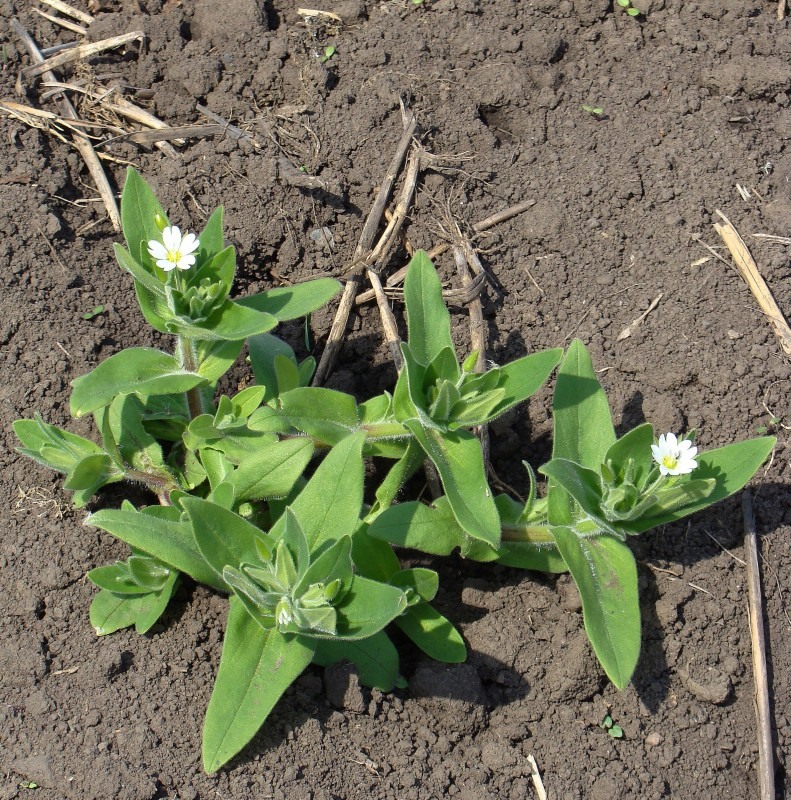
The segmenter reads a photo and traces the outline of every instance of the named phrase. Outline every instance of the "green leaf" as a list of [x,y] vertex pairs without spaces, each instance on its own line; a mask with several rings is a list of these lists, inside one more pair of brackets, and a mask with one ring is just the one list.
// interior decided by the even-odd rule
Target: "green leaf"
[[142,401],[134,395],[122,395],[114,399],[108,410],[108,421],[114,438],[118,445],[120,454],[125,462],[140,471],[150,472],[154,471],[167,474],[161,447],[155,438],[145,429],[143,422],[145,407]]
[[574,340],[569,348],[558,373],[553,401],[554,423],[554,435],[553,458],[564,458],[596,471],[603,462],[608,449],[616,439],[606,395],[594,373],[591,359],[581,340]]
[[368,530],[368,536],[399,546],[418,550],[431,555],[449,555],[455,548],[463,546],[466,537],[448,504],[431,507],[416,501],[397,504],[385,510],[370,523]]
[[434,599],[438,590],[439,580],[437,573],[433,570],[422,568],[409,568],[397,572],[389,578],[389,583],[405,591],[410,591],[427,603]]
[[486,479],[480,443],[473,435],[465,431],[443,433],[432,429],[425,429],[416,419],[404,423],[436,466],[455,517],[466,533],[497,548],[500,541],[500,522],[498,513]]
[[505,391],[505,395],[489,417],[491,419],[504,413],[511,408],[534,394],[548,379],[552,372],[558,364],[563,354],[563,349],[557,348],[532,354],[519,359],[504,366],[499,370],[501,377],[498,388]]
[[134,581],[130,575],[127,565],[121,562],[115,564],[99,567],[89,571],[86,577],[98,587],[118,594],[131,595],[147,594],[154,590],[149,587],[145,587]]
[[259,294],[237,299],[238,304],[273,315],[279,322],[301,318],[321,307],[334,297],[340,291],[341,285],[338,281],[328,278],[322,278],[286,287],[271,289]]
[[353,640],[364,639],[377,633],[406,609],[407,603],[406,595],[399,589],[355,574],[351,579],[340,603],[335,606],[338,615],[337,638]]
[[387,475],[376,491],[376,501],[366,517],[370,521],[392,505],[405,482],[413,475],[422,464],[424,457],[423,449],[413,440],[409,440],[404,455],[392,466]]
[[770,454],[776,443],[776,437],[771,436],[751,439],[700,453],[696,457],[698,466],[690,476],[696,481],[715,480],[714,489],[707,496],[692,500],[688,504],[668,512],[641,519],[623,526],[631,533],[641,533],[657,526],[678,520],[724,499],[741,490],[754,475]]
[[151,555],[174,569],[188,574],[195,580],[221,590],[226,590],[224,583],[218,578],[215,572],[206,562],[195,542],[190,524],[180,520],[180,513],[177,508],[156,506],[139,511],[125,501],[121,509],[103,509],[92,514],[85,520],[85,524],[99,528],[115,536],[131,546]]
[[[579,340],[574,340],[561,364],[557,377],[553,401],[554,427],[553,458],[560,458],[577,463],[583,467],[598,471],[609,448],[616,439],[606,396],[594,372],[591,359],[583,343]],[[569,495],[551,480],[548,489],[548,513],[550,524],[565,525],[572,523],[572,512]]]
[[177,586],[178,572],[173,571],[169,576],[163,587],[159,591],[142,594],[119,594],[103,589],[95,596],[91,604],[89,614],[90,622],[97,635],[106,635],[135,624],[136,631],[141,634],[146,633],[158,620],[166,608]]
[[[155,298],[165,299],[165,290],[163,282],[155,275],[144,268],[139,260],[135,259],[130,252],[118,244],[113,243],[114,253],[119,264],[123,269],[131,274],[135,281],[136,288],[143,289],[154,297],[147,301],[155,308]],[[160,236],[158,230],[156,239]]]
[[352,546],[351,537],[345,536],[333,543],[319,555],[301,576],[298,582],[293,588],[293,597],[300,597],[311,585],[319,583],[328,584],[336,580],[348,580],[352,574],[352,567],[351,550]]
[[128,168],[121,200],[121,218],[124,235],[129,251],[135,260],[142,262],[146,244],[150,240],[161,240],[161,232],[156,222],[157,214],[167,223],[167,215],[150,187],[133,168]]
[[173,571],[165,565],[147,556],[131,555],[127,561],[128,570],[131,578],[139,585],[146,588],[150,591],[160,591],[167,581],[170,575]]
[[554,457],[551,461],[539,468],[540,472],[553,480],[575,500],[586,514],[594,520],[602,529],[619,538],[624,539],[624,535],[615,524],[608,522],[602,510],[602,498],[600,477],[597,473],[571,461]]
[[189,518],[196,544],[206,562],[215,572],[218,578],[222,578],[224,566],[237,568],[244,562],[257,562],[256,536],[260,534],[260,529],[240,516],[210,501],[194,497],[184,497],[181,503]]
[[286,342],[271,334],[263,333],[249,338],[248,343],[249,357],[257,385],[266,386],[265,403],[277,396],[279,391],[275,366],[275,358],[279,355],[288,358],[296,364],[296,357],[292,349]]
[[[312,551],[316,551],[323,542],[336,540],[344,536],[352,536],[359,523],[363,497],[363,463],[361,455],[364,434],[360,432],[344,439],[333,447],[291,505],[293,511],[300,522]],[[275,538],[281,534],[285,520],[282,516],[270,531]]]
[[220,340],[237,341],[268,331],[275,327],[278,321],[271,315],[245,307],[233,301],[226,299],[208,318],[199,322],[175,321],[169,324],[169,329],[173,332],[198,340],[216,341]]
[[503,541],[498,552],[497,562],[506,566],[541,572],[556,574],[568,572],[568,567],[554,545],[538,545],[526,542],[517,542]]
[[123,472],[118,469],[109,455],[102,453],[86,456],[80,460],[68,474],[63,484],[65,489],[73,491],[82,491],[90,498],[99,488],[107,483],[123,479]]
[[355,665],[360,682],[364,685],[380,689],[382,691],[391,691],[400,681],[398,652],[385,632],[380,632],[366,639],[358,641],[315,640],[318,645],[313,660],[318,665],[325,666],[344,661],[350,661]]
[[161,333],[170,334],[170,322],[175,319],[175,315],[169,307],[165,298],[149,290],[140,281],[135,281],[134,288],[142,314],[149,325]]
[[409,608],[396,622],[399,628],[425,653],[435,660],[447,663],[460,663],[466,660],[467,650],[461,635],[452,623],[427,603],[420,603]]
[[164,612],[173,595],[178,584],[179,576],[179,572],[171,571],[163,587],[159,591],[151,593],[152,602],[141,609],[138,617],[135,623],[135,629],[138,634],[146,634],[161,616]]
[[[453,347],[445,347],[437,353],[432,360],[426,367],[423,382],[424,386],[430,386],[445,381],[449,381],[454,383],[459,379],[460,373],[460,368]],[[410,351],[414,357],[414,351]]]
[[104,452],[96,443],[70,432],[44,422],[38,414],[34,419],[18,420],[13,423],[13,431],[24,446],[17,451],[43,465],[61,472],[69,473],[85,456],[100,454]]
[[453,349],[450,327],[450,316],[442,296],[442,287],[435,269],[426,253],[419,249],[410,261],[404,285],[404,297],[407,315],[409,348],[417,361],[426,366],[446,347]]
[[426,370],[425,366],[419,363],[406,343],[402,343],[401,348],[403,360],[403,366],[399,374],[396,384],[393,397],[393,410],[395,418],[402,423],[410,419],[419,419],[425,427],[435,427],[436,423],[432,421],[427,412],[427,401],[423,389]]
[[301,385],[301,379],[298,366],[296,360],[284,355],[277,354],[274,358],[274,366],[278,396],[297,388]]
[[[219,206],[211,215],[204,228],[198,236],[200,243],[196,258],[196,263],[201,264],[205,263],[223,250],[224,241],[223,238],[223,207]],[[230,283],[227,288],[230,290]]]
[[319,387],[301,387],[279,395],[281,411],[294,428],[333,446],[358,429],[359,423],[356,403],[354,397],[346,393]]
[[196,355],[199,366],[197,372],[211,383],[215,383],[220,377],[226,373],[238,358],[244,344],[244,340],[232,341],[223,340],[211,342],[204,340],[196,341]]
[[153,348],[129,348],[111,356],[87,374],[72,381],[71,412],[73,416],[79,417],[110,404],[117,395],[136,394],[147,396],[185,392],[206,382],[200,375],[183,370],[175,357]]
[[231,290],[236,268],[236,254],[234,246],[228,246],[207,260],[203,260],[200,256],[201,247],[198,252],[199,256],[197,260],[196,267],[183,275],[182,279],[186,288],[200,286],[202,281],[208,281],[209,285],[216,284],[221,284],[221,289],[215,297],[215,303],[219,303],[226,299]]
[[629,431],[610,446],[605,455],[603,463],[611,466],[616,472],[616,478],[622,480],[628,463],[631,462],[633,471],[632,483],[640,487],[653,468],[652,452],[651,447],[654,443],[654,430],[651,424],[645,423]]
[[352,556],[355,566],[361,575],[387,584],[392,575],[399,571],[401,565],[392,547],[385,541],[371,537],[368,533],[368,526],[363,524],[355,531],[352,541]]
[[227,627],[218,674],[206,714],[203,733],[203,764],[206,772],[213,773],[240,751],[254,736],[286,689],[304,670],[312,660],[315,646],[301,637],[285,636],[274,630],[267,633],[252,619],[236,598],[231,598]]
[[256,386],[252,386],[238,392],[232,399],[232,404],[234,412],[239,418],[248,418],[257,408],[261,406],[265,392],[264,387]]
[[307,466],[313,454],[313,445],[310,439],[303,437],[271,443],[243,459],[237,468],[225,479],[234,487],[236,502],[258,500],[273,497],[279,497],[288,494]]
[[143,605],[150,606],[153,592],[140,595],[117,594],[102,588],[91,602],[89,613],[90,623],[98,636],[107,635],[121,629],[134,625],[140,615]]
[[580,538],[569,527],[552,528],[558,547],[580,592],[585,629],[600,663],[615,686],[620,689],[625,688],[634,672],[640,653],[640,612],[637,587],[637,571],[634,557],[626,544],[608,535]]

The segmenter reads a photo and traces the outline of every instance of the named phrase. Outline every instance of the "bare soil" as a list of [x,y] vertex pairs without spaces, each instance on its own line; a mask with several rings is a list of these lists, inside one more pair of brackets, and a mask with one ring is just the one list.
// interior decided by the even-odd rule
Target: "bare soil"
[[[406,233],[415,247],[439,242],[446,208],[465,226],[525,199],[535,205],[478,241],[482,259],[501,287],[484,298],[493,360],[499,363],[580,336],[591,350],[621,431],[648,419],[661,431],[696,429],[701,447],[717,446],[769,427],[780,435],[774,458],[753,484],[762,548],[780,798],[785,796],[784,761],[791,745],[791,628],[784,598],[791,572],[788,362],[740,276],[700,245],[722,246],[711,225],[720,208],[747,239],[782,308],[791,313],[789,246],[752,238],[754,232],[788,236],[791,219],[791,33],[766,0],[640,0],[637,20],[606,0],[347,0],[320,4],[345,23],[305,23],[293,1],[99,0],[90,40],[143,29],[147,45],[94,57],[92,73],[128,87],[129,95],[172,125],[208,122],[195,111],[198,102],[258,136],[261,151],[226,136],[189,140],[175,159],[120,138],[107,148],[110,180],[120,189],[126,160],[137,166],[179,223],[198,229],[215,205],[225,205],[228,236],[239,250],[239,294],[335,272],[348,261],[401,131],[400,100],[417,113],[423,142],[447,164],[424,175]],[[93,592],[85,571],[123,556],[124,547],[82,524],[57,476],[14,454],[13,419],[39,412],[49,421],[88,435],[90,423],[68,419],[69,381],[125,346],[158,342],[139,314],[128,277],[112,260],[114,233],[78,154],[52,134],[3,117],[0,157],[0,335],[2,366],[0,701],[0,797],[30,796],[23,782],[37,783],[36,797],[134,800],[211,798],[520,800],[535,797],[527,757],[534,755],[552,800],[757,798],[757,747],[739,499],[635,541],[644,611],[644,651],[633,682],[623,693],[610,686],[589,651],[577,594],[568,579],[451,560],[441,562],[440,608],[458,622],[471,651],[467,665],[448,667],[427,661],[405,644],[403,670],[410,688],[384,695],[361,687],[349,670],[311,668],[296,682],[244,754],[214,777],[201,773],[201,723],[219,660],[226,600],[188,584],[151,635],[95,636],[86,614]],[[498,474],[519,490],[525,487],[522,458],[538,466],[550,451],[550,387],[492,431],[492,460]],[[370,397],[395,379],[373,306],[356,313],[330,385]],[[53,108],[33,85],[19,98],[14,84],[28,57],[5,24],[0,32],[0,98]],[[0,0],[0,18],[18,17],[43,47],[71,37],[16,0]],[[286,177],[280,158],[326,182],[327,190],[301,189]],[[333,308],[312,315],[309,347],[322,352]],[[278,332],[304,355],[304,329],[297,323]],[[617,336],[661,294],[658,305],[626,340]],[[608,712],[625,734],[614,740],[598,724]],[[461,347],[466,347],[466,311],[454,308]],[[455,269],[448,254],[438,264],[449,278]],[[101,303],[106,311],[88,320],[81,316]],[[314,232],[329,229],[331,248]],[[118,491],[98,503],[117,503]]]

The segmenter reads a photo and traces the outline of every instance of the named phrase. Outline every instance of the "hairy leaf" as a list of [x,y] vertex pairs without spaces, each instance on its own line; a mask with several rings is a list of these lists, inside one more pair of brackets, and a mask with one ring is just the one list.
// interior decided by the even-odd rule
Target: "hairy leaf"
[[203,733],[203,766],[208,773],[214,773],[235,755],[251,740],[283,693],[311,662],[314,652],[314,645],[300,637],[284,636],[274,629],[267,633],[252,619],[239,601],[232,597],[219,669],[205,719]]
[[638,598],[637,571],[634,557],[626,544],[608,535],[580,538],[569,527],[553,527],[553,532],[560,551],[580,592],[585,628],[594,650],[607,675],[617,688],[622,689],[627,685],[635,669],[640,651],[640,611]]

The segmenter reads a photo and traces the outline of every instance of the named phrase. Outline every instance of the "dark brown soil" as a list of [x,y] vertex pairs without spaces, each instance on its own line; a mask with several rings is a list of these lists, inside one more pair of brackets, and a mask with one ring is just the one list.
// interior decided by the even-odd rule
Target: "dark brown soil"
[[[785,312],[791,312],[790,248],[750,236],[759,232],[788,236],[791,219],[791,99],[788,92],[791,33],[767,0],[641,0],[638,20],[605,0],[343,0],[320,5],[341,15],[344,27],[305,25],[294,2],[245,0],[101,0],[91,40],[142,28],[148,47],[93,58],[95,73],[153,93],[152,110],[172,125],[200,122],[196,102],[253,131],[266,146],[259,152],[223,136],[191,141],[175,160],[120,140],[109,147],[111,181],[121,187],[125,159],[137,165],[177,221],[197,229],[217,203],[226,206],[227,232],[240,254],[240,293],[329,273],[348,262],[401,130],[400,98],[416,111],[427,148],[450,159],[451,168],[425,175],[407,233],[417,247],[438,242],[443,205],[467,225],[524,199],[536,204],[480,241],[484,261],[503,288],[484,301],[495,362],[581,337],[591,349],[621,430],[647,419],[663,431],[696,428],[701,446],[721,445],[773,425],[780,439],[771,464],[753,483],[762,546],[780,795],[791,738],[791,627],[784,600],[791,571],[788,361],[738,275],[699,244],[722,245],[711,226],[718,208],[741,230]],[[441,562],[441,609],[459,622],[470,649],[469,663],[451,668],[423,660],[406,645],[403,669],[410,688],[387,695],[361,688],[347,671],[309,669],[287,694],[259,736],[228,769],[208,778],[199,767],[202,719],[219,659],[226,600],[188,585],[152,634],[95,637],[86,613],[94,590],[84,573],[124,553],[110,537],[83,526],[57,476],[15,455],[11,421],[35,413],[85,435],[90,424],[68,419],[69,381],[124,346],[152,343],[126,276],[113,262],[111,243],[117,240],[76,151],[44,131],[3,118],[0,160],[0,342],[2,346],[2,636],[0,640],[0,797],[29,796],[22,782],[37,782],[36,798],[211,798],[520,800],[535,797],[526,756],[534,755],[552,799],[757,798],[757,745],[739,502],[635,540],[644,610],[644,651],[632,685],[621,693],[609,685],[588,649],[574,588],[569,581],[455,560]],[[520,459],[538,464],[549,454],[548,388],[523,411],[493,428],[493,465],[508,482],[524,489]],[[394,380],[373,308],[365,307],[354,320],[331,385],[368,397]],[[50,108],[34,88],[20,99],[14,81],[28,59],[6,24],[1,32],[0,96]],[[18,17],[44,46],[70,37],[16,0],[0,0],[1,18]],[[294,188],[276,165],[281,156],[327,182],[327,192]],[[321,351],[332,309],[313,315],[311,344]],[[661,301],[630,338],[616,338],[661,293]],[[303,329],[295,323],[279,332],[304,353]],[[608,711],[625,736],[615,741],[598,724]],[[326,226],[335,242],[331,253],[310,235]],[[463,310],[456,310],[461,343],[467,335]],[[81,316],[101,303],[107,311],[89,320]],[[324,64],[319,58],[328,43],[337,50]]]

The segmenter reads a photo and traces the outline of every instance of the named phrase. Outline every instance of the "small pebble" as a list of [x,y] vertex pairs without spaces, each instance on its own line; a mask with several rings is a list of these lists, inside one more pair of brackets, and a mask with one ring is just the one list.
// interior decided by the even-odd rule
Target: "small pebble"
[[664,739],[660,733],[653,731],[648,734],[645,739],[645,743],[647,747],[654,747],[660,745]]

